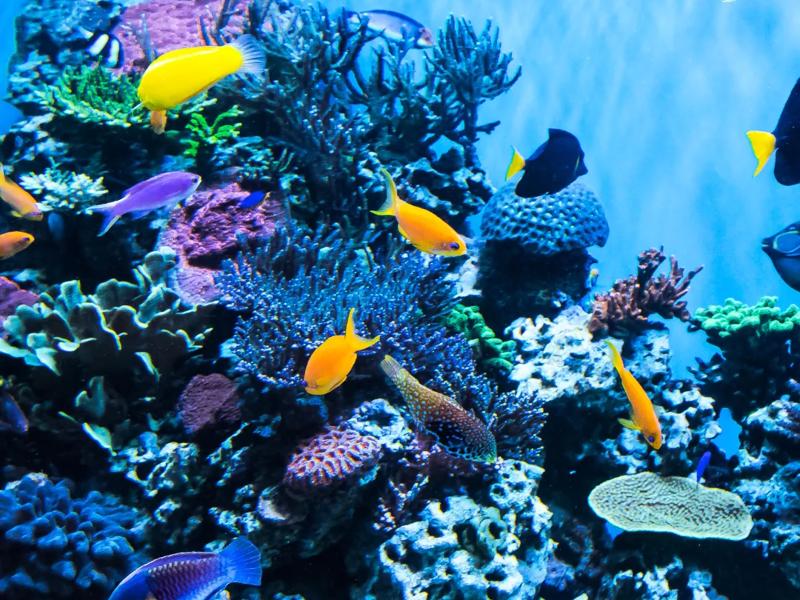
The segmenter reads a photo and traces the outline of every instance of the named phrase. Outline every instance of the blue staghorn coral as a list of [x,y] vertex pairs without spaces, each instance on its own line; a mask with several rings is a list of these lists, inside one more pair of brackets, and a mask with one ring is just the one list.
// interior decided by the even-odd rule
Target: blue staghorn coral
[[113,586],[144,558],[136,553],[142,542],[140,520],[142,516],[133,509],[119,503],[113,498],[94,491],[82,498],[72,498],[67,480],[54,483],[43,474],[31,474],[6,486],[0,494],[0,596],[9,600],[34,597],[61,598],[86,598],[109,593]]

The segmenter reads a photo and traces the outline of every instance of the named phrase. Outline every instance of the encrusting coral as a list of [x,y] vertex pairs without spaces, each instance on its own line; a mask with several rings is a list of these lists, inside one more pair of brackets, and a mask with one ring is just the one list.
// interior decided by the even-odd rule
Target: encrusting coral
[[684,269],[679,267],[675,258],[671,256],[669,274],[654,275],[666,258],[662,250],[651,249],[640,253],[637,275],[616,282],[611,291],[596,295],[593,304],[592,318],[589,324],[590,331],[596,335],[609,335],[620,337],[635,335],[648,328],[659,327],[658,323],[650,320],[650,315],[658,315],[665,319],[676,318],[682,321],[688,321],[690,317],[686,302],[683,298],[688,292],[692,279],[702,270],[702,266],[686,273]]
[[185,428],[189,433],[196,433],[204,429],[209,429],[221,426],[238,424],[242,418],[236,384],[222,374],[213,373],[208,375],[197,375],[192,378],[181,393],[178,409]]

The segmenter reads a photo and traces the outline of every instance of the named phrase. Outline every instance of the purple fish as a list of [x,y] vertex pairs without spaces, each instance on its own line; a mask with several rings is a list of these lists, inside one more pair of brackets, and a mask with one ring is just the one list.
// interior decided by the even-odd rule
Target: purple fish
[[698,462],[696,473],[696,479],[698,486],[704,473],[711,460],[711,452],[707,450],[701,457]]
[[222,591],[231,583],[260,586],[262,573],[259,550],[245,538],[237,538],[219,553],[205,552],[189,552],[173,554],[156,559],[136,569],[121,582],[108,600],[206,600]]
[[413,41],[416,48],[431,48],[434,44],[433,33],[421,23],[403,14],[388,10],[369,10],[371,11],[352,12],[348,15],[351,22],[359,23],[359,19],[366,20],[368,29],[381,34],[386,38],[393,41],[400,42],[407,40]]
[[156,209],[173,205],[191,196],[197,189],[201,181],[201,176],[192,173],[176,171],[164,173],[137,184],[124,192],[120,200],[105,204],[88,207],[88,212],[98,212],[103,215],[104,220],[98,236],[103,236],[121,216],[130,213],[137,215],[142,215]]
[[2,393],[0,396],[0,430],[10,430],[17,433],[23,434],[28,432],[29,426],[27,418],[13,397],[7,393]]

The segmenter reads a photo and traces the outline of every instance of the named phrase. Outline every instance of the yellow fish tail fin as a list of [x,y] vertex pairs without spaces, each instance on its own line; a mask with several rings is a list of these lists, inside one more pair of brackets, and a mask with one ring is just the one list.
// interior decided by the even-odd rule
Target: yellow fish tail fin
[[772,133],[768,132],[751,130],[746,133],[751,145],[754,154],[758,161],[753,177],[757,176],[766,164],[769,158],[775,149],[776,139]]
[[404,376],[405,371],[395,359],[389,355],[385,355],[380,364],[380,366],[388,378],[394,382],[401,380]]
[[397,192],[396,186],[389,172],[385,169],[381,169],[381,173],[385,179],[386,189],[386,199],[383,205],[377,210],[370,211],[374,214],[382,216],[395,216],[398,203],[400,202]]
[[379,336],[370,339],[361,337],[355,333],[354,314],[355,309],[351,308],[348,316],[345,333],[345,337],[348,342],[355,351],[363,350],[375,344],[380,340]]
[[632,420],[628,419],[619,418],[618,421],[623,427],[636,431],[639,431],[640,429]]
[[624,365],[621,357],[617,349],[612,342],[606,340],[606,344],[607,344],[609,348],[613,366],[618,372],[622,372],[624,369]]
[[163,134],[166,128],[167,122],[167,114],[166,110],[153,110],[150,114],[150,124],[153,131],[157,134]]
[[4,167],[2,163],[0,163],[0,185],[5,185],[6,181],[4,173]]
[[240,53],[242,60],[242,64],[237,72],[242,73],[260,74],[266,69],[266,57],[264,49],[255,37],[245,33],[229,45],[234,48]]
[[523,169],[525,165],[525,160],[524,158],[515,147],[512,146],[512,157],[509,165],[506,172],[505,179],[507,181],[517,173]]

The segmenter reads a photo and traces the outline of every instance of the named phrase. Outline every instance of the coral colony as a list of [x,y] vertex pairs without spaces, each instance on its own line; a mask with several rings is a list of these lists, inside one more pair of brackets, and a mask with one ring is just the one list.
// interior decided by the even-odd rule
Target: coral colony
[[[498,125],[484,119],[484,105],[512,90],[521,74],[495,26],[450,16],[438,32],[391,10],[355,13],[300,0],[30,0],[19,18],[8,95],[24,116],[2,140],[2,164],[13,182],[0,185],[4,231],[20,230],[2,241],[0,372],[0,595],[4,598],[211,598],[230,585],[230,598],[504,599],[549,598],[746,598],[770,588],[780,599],[800,596],[800,309],[769,299],[689,310],[690,285],[700,270],[686,271],[659,249],[640,254],[637,273],[595,294],[591,247],[604,245],[610,235],[603,200],[578,179],[587,167],[562,172],[565,188],[529,198],[518,195],[519,174],[497,189],[481,167],[478,142]],[[221,80],[175,101],[147,96],[168,52],[210,44]],[[671,372],[668,320],[702,333],[718,351],[685,379]],[[651,448],[637,428],[631,380],[657,418],[664,441]],[[327,393],[314,394],[303,374],[314,351],[369,339],[346,356],[328,353],[314,365]],[[740,447],[724,452],[719,445],[726,407],[741,428]],[[406,212],[376,218],[392,180]],[[516,165],[529,183],[540,175],[545,150]],[[562,151],[551,134],[545,159],[558,167]],[[192,88],[189,68],[164,80]],[[615,372],[606,340],[625,357]],[[441,247],[441,222],[456,245]],[[119,199],[124,210],[96,208]],[[200,60],[191,50],[171,56]]]

